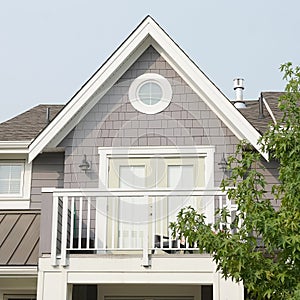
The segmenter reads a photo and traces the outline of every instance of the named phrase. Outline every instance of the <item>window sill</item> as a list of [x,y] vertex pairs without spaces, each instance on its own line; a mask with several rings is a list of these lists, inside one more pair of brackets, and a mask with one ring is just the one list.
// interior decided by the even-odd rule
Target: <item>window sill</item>
[[0,198],[0,209],[2,210],[21,209],[29,209],[30,207],[30,199],[25,199],[9,198]]

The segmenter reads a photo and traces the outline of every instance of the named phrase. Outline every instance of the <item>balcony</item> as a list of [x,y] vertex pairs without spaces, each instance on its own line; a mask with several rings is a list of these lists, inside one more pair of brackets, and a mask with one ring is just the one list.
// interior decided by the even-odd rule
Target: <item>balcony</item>
[[199,188],[191,190],[154,189],[145,190],[113,189],[102,190],[96,189],[57,189],[51,190],[53,200],[52,215],[51,259],[53,267],[59,264],[63,266],[68,265],[68,254],[97,254],[101,255],[110,254],[130,254],[141,255],[142,260],[141,264],[145,266],[149,265],[149,255],[154,255],[158,253],[168,255],[176,253],[197,253],[197,247],[189,243],[188,237],[180,240],[172,237],[169,224],[176,219],[177,214],[182,207],[191,206],[205,214],[207,223],[214,223],[217,217],[215,213],[217,209],[227,206],[233,216],[236,210],[236,205],[230,203],[225,193],[218,189],[209,190]]

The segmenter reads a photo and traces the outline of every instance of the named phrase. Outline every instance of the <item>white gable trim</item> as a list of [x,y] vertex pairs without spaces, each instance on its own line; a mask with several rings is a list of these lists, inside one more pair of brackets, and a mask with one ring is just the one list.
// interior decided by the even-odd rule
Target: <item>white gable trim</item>
[[260,135],[256,130],[238,111],[230,102],[214,85],[197,67],[162,29],[158,25],[151,17],[147,17],[117,50],[78,92],[58,115],[32,143],[29,148],[29,162],[33,160],[43,149],[49,146],[55,147],[86,114],[95,104],[147,48],[151,45],[159,52],[174,69],[224,123],[240,140],[247,139],[267,160],[268,154],[262,152],[257,142]]

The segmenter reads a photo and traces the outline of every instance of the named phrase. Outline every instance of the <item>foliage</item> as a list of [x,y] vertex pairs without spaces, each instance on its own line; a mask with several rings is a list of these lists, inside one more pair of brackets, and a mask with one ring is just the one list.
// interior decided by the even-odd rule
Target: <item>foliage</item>
[[[190,243],[196,243],[201,252],[210,253],[225,278],[231,278],[237,282],[241,281],[250,293],[249,299],[300,299],[300,109],[299,105],[300,93],[300,68],[288,63],[281,66],[281,70],[287,83],[284,95],[279,100],[279,108],[282,112],[282,119],[276,124],[272,125],[259,141],[263,151],[269,152],[270,160],[276,160],[279,164],[279,178],[280,184],[272,186],[271,194],[267,192],[268,185],[265,177],[260,155],[256,152],[244,141],[238,145],[236,154],[229,159],[229,166],[232,170],[231,176],[222,182],[222,188],[228,192],[229,199],[237,204],[239,212],[233,221],[229,223],[229,212],[226,207],[217,212],[218,220],[214,225],[205,224],[205,216],[200,214],[191,207],[182,209],[178,215],[177,221],[170,225],[174,236],[186,236]],[[276,210],[272,205],[271,200],[280,201],[280,208]]]

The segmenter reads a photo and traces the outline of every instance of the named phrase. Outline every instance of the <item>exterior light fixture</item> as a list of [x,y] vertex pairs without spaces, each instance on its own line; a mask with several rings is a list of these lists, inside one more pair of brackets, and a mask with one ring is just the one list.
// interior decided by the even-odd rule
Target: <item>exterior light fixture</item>
[[231,175],[231,169],[229,169],[229,167],[227,166],[229,166],[228,162],[225,157],[224,152],[222,156],[222,157],[219,163],[217,164],[221,167],[218,168],[220,169],[224,172],[222,173],[228,177]]
[[85,153],[82,161],[80,165],[79,166],[80,169],[85,172],[91,169],[91,162],[87,161],[87,160]]

